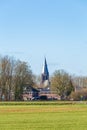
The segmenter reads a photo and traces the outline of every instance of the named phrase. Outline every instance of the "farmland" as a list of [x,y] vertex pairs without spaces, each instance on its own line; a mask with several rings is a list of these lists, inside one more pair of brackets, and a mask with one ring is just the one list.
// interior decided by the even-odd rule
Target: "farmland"
[[0,130],[87,130],[87,106],[86,102],[0,102]]

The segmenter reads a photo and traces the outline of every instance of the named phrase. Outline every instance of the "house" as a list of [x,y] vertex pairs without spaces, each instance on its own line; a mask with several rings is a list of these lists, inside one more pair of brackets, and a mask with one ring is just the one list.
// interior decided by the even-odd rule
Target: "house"
[[39,90],[31,86],[28,86],[28,85],[24,87],[23,94],[23,99],[24,101],[27,100],[25,101],[30,100],[37,99],[39,95]]

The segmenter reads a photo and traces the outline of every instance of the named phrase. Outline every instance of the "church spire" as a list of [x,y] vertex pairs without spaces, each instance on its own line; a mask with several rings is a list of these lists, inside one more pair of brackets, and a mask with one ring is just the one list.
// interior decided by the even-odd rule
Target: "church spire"
[[47,63],[46,58],[45,58],[42,71],[42,78],[41,76],[42,80],[42,83],[47,80],[49,81],[49,73]]

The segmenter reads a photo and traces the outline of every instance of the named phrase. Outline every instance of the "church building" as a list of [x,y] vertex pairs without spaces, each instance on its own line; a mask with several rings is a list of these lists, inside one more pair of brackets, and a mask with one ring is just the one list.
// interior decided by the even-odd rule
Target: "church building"
[[40,87],[42,91],[50,91],[50,87],[49,74],[47,63],[46,58],[45,58],[42,70],[41,76],[41,80]]
[[43,67],[42,67],[41,80],[39,87],[37,89],[32,86],[29,86],[27,85],[24,90],[23,97],[24,100],[39,100],[37,99],[42,100],[52,100],[58,96],[56,95],[51,92],[51,88],[49,76],[49,74],[47,62],[45,57],[44,62]]
[[45,58],[42,70],[41,77],[40,89],[38,90],[40,90],[39,93],[40,100],[42,96],[43,97],[45,98],[42,98],[42,99],[53,100],[58,99],[58,98],[57,94],[54,94],[51,90],[51,85],[49,75],[48,67],[46,58]]

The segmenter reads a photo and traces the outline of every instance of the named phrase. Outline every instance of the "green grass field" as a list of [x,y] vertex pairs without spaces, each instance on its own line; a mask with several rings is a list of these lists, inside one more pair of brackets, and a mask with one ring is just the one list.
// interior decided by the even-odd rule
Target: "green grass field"
[[47,102],[43,103],[39,102],[38,104],[37,102],[35,106],[34,103],[10,103],[6,102],[8,103],[0,103],[0,130],[87,130],[87,106],[86,102],[84,103],[69,103],[69,102],[65,104],[64,102],[62,103],[63,102],[56,103],[58,102],[52,103]]

